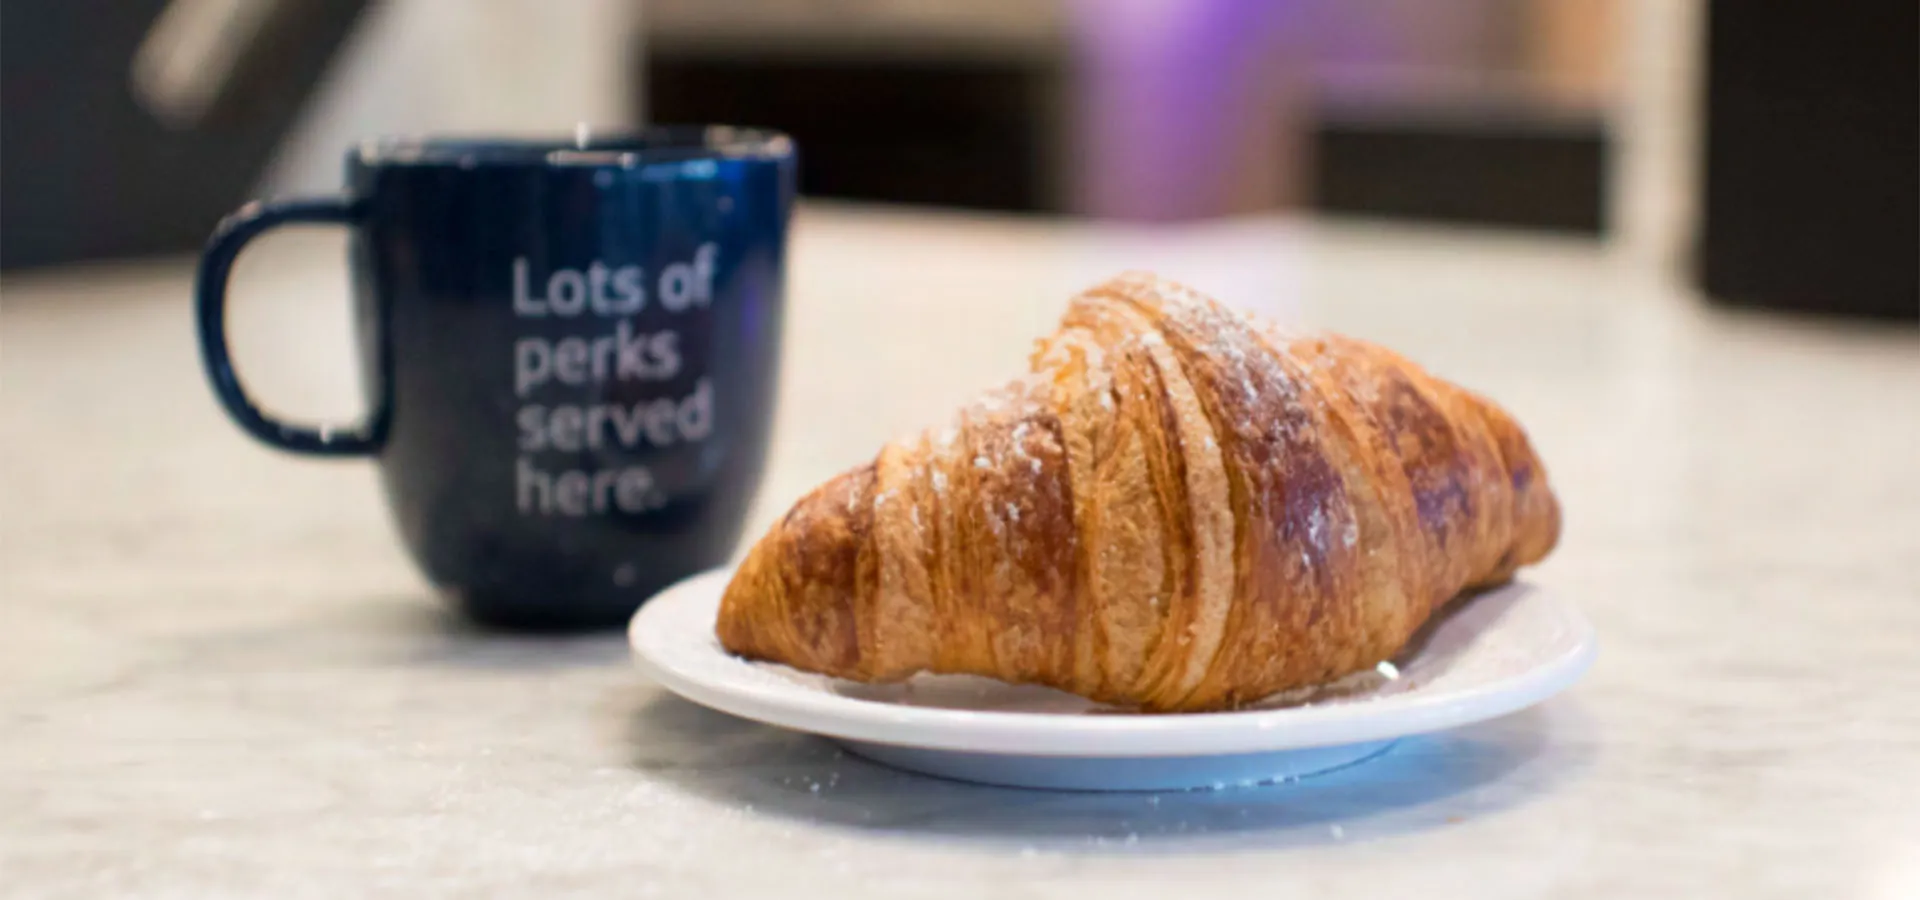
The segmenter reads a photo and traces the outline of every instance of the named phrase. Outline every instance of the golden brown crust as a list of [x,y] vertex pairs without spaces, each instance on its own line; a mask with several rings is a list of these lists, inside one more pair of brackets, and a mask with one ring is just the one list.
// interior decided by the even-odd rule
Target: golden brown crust
[[1379,347],[1339,336],[1291,336],[1232,314],[1205,296],[1147,275],[1128,273],[1076,298],[1057,332],[1038,343],[1028,376],[969,405],[948,426],[889,445],[875,459],[809,494],[751,550],[724,596],[717,633],[732,652],[860,681],[897,679],[922,671],[971,674],[1049,685],[1108,702],[1167,712],[1230,708],[1280,691],[1335,679],[1395,654],[1433,611],[1467,587],[1500,582],[1551,551],[1560,529],[1557,503],[1524,433],[1503,410]]
[[869,464],[844,473],[804,497],[761,541],[766,551],[747,561],[736,574],[728,592],[728,607],[717,626],[722,643],[737,653],[754,656],[790,656],[795,667],[861,676],[862,624],[871,629],[875,624],[862,610],[877,574],[877,554],[872,550],[874,465]]

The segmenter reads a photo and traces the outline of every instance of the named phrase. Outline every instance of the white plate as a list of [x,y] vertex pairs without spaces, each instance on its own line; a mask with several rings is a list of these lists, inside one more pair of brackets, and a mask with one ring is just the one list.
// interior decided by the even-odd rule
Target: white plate
[[647,601],[630,623],[629,639],[642,669],[672,692],[701,705],[745,718],[833,738],[857,754],[899,767],[957,779],[1015,786],[1094,790],[1159,790],[1287,780],[1355,763],[1382,752],[1395,739],[1501,716],[1533,705],[1571,685],[1592,664],[1598,646],[1592,626],[1571,604],[1539,586],[1515,583],[1453,605],[1390,664],[1339,685],[1270,699],[1253,708],[1221,713],[1154,715],[1126,713],[1057,691],[963,676],[919,676],[897,685],[858,684],[731,656],[713,634],[718,607],[731,570],[716,570],[691,577]]

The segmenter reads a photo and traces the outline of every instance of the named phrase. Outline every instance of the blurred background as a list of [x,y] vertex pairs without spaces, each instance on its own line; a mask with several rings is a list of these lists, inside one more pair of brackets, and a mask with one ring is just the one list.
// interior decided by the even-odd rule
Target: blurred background
[[1694,281],[1716,302],[1920,321],[1920,5],[1907,0],[1772,4],[1670,0],[703,0],[8,0],[0,5],[0,265],[8,269],[193,251],[222,214],[251,197],[337,189],[342,149],[361,135],[425,132],[547,134],[657,122],[726,122],[783,128],[803,147],[803,192],[815,198],[1146,222],[1180,222],[1278,211],[1557,233],[1610,244],[1650,269]]

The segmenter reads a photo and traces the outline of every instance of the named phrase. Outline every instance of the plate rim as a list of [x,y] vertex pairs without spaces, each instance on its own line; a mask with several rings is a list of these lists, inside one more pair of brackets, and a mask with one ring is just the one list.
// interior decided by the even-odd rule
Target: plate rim
[[646,623],[677,603],[697,602],[696,583],[730,578],[733,567],[719,567],[684,578],[645,602],[628,623],[628,641],[638,668],[670,692],[710,709],[769,725],[834,738],[925,749],[1001,755],[1110,758],[1211,756],[1325,747],[1428,733],[1504,716],[1536,704],[1572,686],[1593,665],[1599,642],[1592,623],[1569,601],[1538,583],[1523,582],[1541,601],[1553,604],[1575,633],[1573,646],[1522,672],[1467,689],[1424,695],[1416,690],[1365,703],[1160,715],[1092,716],[906,706],[824,692],[770,690],[754,682],[712,682],[654,657],[645,646]]

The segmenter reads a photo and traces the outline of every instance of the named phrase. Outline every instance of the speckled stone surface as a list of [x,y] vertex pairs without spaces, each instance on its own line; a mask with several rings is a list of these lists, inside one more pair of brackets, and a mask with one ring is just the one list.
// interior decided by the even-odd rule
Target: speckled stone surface
[[[524,638],[475,633],[438,607],[394,543],[368,463],[302,461],[255,446],[222,419],[201,381],[190,336],[187,261],[12,276],[0,286],[0,891],[7,896],[723,896],[1103,898],[1237,897],[1914,897],[1920,894],[1920,345],[1915,334],[1715,312],[1583,242],[1259,220],[1168,230],[1097,229],[1048,223],[815,208],[797,224],[786,379],[773,465],[755,520],[763,524],[808,486],[1014,372],[1073,290],[1124,267],[1156,268],[1238,304],[1381,341],[1507,404],[1534,435],[1569,514],[1561,550],[1528,576],[1576,598],[1601,630],[1601,661],[1575,690],[1523,715],[1405,743],[1375,762],[1289,787],[1162,795],[1070,795],[978,788],[895,773],[842,755],[823,742],[729,719],[666,696],[631,669],[620,637]],[[354,413],[339,241],[304,235],[276,239],[241,262],[234,319],[244,376],[277,407],[318,418]]]

